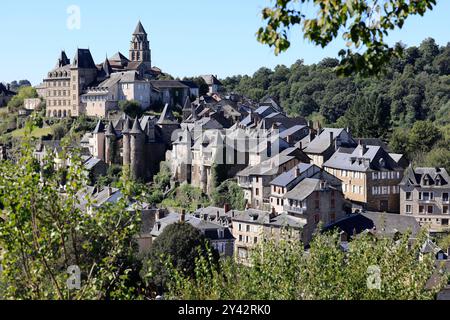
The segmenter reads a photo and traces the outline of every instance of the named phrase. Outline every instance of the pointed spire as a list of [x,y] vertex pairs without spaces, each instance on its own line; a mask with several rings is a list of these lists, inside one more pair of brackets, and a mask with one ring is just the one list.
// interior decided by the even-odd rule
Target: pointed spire
[[117,136],[117,133],[116,132],[113,124],[112,121],[110,121],[106,131],[106,134],[104,134],[108,137]]
[[183,110],[190,110],[192,109],[191,102],[190,98],[187,95],[183,108]]
[[106,58],[103,64],[102,69],[104,73],[105,76],[109,77],[113,71],[108,59],[109,58]]
[[101,120],[99,120],[93,132],[93,134],[95,134],[104,133],[105,131],[105,127]]
[[158,124],[171,124],[178,123],[172,112],[171,108],[170,108],[169,104],[166,104],[162,113],[159,119]]
[[130,134],[142,134],[143,132],[139,122],[138,118],[136,117],[135,121],[134,121],[132,129],[131,128]]
[[64,50],[62,50],[61,53],[60,58],[58,60],[57,67],[62,67],[66,65],[70,64],[70,61],[67,56]]
[[127,115],[126,118],[125,118],[123,127],[122,134],[129,134],[131,129],[131,121],[129,117]]
[[140,34],[147,34],[141,22],[142,21],[139,21],[133,34],[135,35]]

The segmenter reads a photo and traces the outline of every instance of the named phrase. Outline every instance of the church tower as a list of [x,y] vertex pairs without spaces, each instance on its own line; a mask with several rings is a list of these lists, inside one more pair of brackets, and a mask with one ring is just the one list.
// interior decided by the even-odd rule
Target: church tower
[[131,43],[129,60],[132,62],[141,62],[145,63],[149,67],[151,67],[151,52],[148,39],[147,34],[145,30],[140,21],[139,21],[137,26],[133,34]]

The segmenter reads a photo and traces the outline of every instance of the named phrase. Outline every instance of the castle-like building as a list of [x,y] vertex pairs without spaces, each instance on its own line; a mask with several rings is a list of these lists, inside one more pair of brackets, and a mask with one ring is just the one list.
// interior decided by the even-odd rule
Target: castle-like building
[[151,92],[149,80],[154,79],[161,73],[160,69],[151,66],[151,52],[148,37],[143,25],[139,22],[132,36],[129,52],[129,59],[119,52],[110,58],[106,58],[102,64],[95,64],[94,60],[89,49],[77,49],[75,56],[71,62],[63,50],[54,69],[50,71],[44,81],[44,94],[46,102],[48,117],[75,117],[81,114],[104,117],[108,110],[117,106],[118,101],[125,100],[136,100],[140,102],[143,108],[149,107],[151,100]]
[[169,105],[166,105],[163,112],[159,118],[154,116],[144,116],[139,119],[132,119],[125,115],[115,121],[110,121],[106,127],[100,119],[93,133],[89,133],[82,139],[88,142],[88,147],[90,152],[93,156],[103,160],[109,165],[116,164],[129,167],[131,176],[134,180],[150,181],[159,170],[160,162],[164,161],[166,150],[170,148],[172,132],[179,128],[179,124],[173,115]]

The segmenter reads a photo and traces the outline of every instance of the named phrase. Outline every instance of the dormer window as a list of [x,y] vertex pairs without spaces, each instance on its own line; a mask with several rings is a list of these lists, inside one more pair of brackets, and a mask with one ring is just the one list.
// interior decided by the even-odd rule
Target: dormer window
[[380,160],[379,158],[379,163],[380,167],[384,168],[385,166],[385,161],[382,157]]

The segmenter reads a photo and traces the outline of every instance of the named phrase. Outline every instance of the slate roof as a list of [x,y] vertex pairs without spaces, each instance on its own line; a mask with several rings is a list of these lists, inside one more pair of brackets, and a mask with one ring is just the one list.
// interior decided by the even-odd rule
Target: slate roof
[[[192,215],[186,215],[185,222],[204,233],[205,237],[211,240],[218,240],[219,238],[218,230],[224,230],[224,235],[223,240],[233,240],[234,238],[231,233],[229,229],[218,224],[203,220]],[[167,216],[155,222],[155,224],[151,232],[151,236],[157,237],[163,232],[166,227],[172,224],[179,223],[180,215],[175,213],[169,213]]]
[[272,185],[285,187],[292,183],[297,177],[296,178],[296,173],[297,169],[299,169],[301,174],[304,174],[307,170],[311,168],[316,165],[311,164],[299,163],[297,166],[292,169],[288,171],[283,173],[274,179],[270,184]]
[[75,57],[74,57],[72,66],[84,69],[96,69],[96,66],[92,57],[91,53],[89,49],[77,49],[77,51]]
[[102,121],[100,120],[99,120],[93,132],[93,134],[104,133],[105,131],[105,127]]
[[297,132],[302,130],[306,127],[308,127],[305,125],[296,125],[292,127],[282,131],[279,134],[280,137],[284,139],[285,138],[291,135],[296,133]]
[[260,175],[271,176],[277,174],[280,166],[291,160],[295,158],[295,156],[291,156],[285,155],[281,153],[254,166],[249,166],[237,174],[239,176],[245,176]]
[[166,104],[161,115],[159,119],[158,124],[178,124],[178,122],[172,112],[172,110],[168,103]]
[[221,87],[222,83],[213,75],[202,75],[201,77],[203,78],[207,85],[211,86],[212,85],[220,85]]
[[331,230],[336,228],[345,232],[351,236],[355,233],[359,234],[367,230],[373,230],[373,233],[377,235],[392,237],[398,232],[403,234],[409,230],[412,232],[411,237],[415,237],[420,231],[420,226],[414,217],[396,214],[373,212],[363,212],[363,213],[352,215],[337,222],[325,228],[324,231]]
[[336,168],[337,169],[355,171],[364,172],[372,170],[378,171],[402,169],[389,155],[385,150],[378,146],[366,146],[366,152],[362,154],[364,146],[358,145],[355,149],[347,148],[340,148],[334,153],[330,159],[323,164],[324,167]]
[[134,35],[140,34],[144,34],[147,35],[147,34],[140,20],[137,25],[133,34]]
[[143,133],[143,130],[142,129],[139,121],[137,117],[134,121],[133,126],[130,132],[128,133],[133,134],[139,134]]
[[323,153],[324,152],[331,146],[330,141],[330,133],[333,133],[333,141],[345,130],[341,128],[325,128],[322,133],[312,140],[304,150],[306,153],[319,154]]
[[[405,185],[409,183],[415,186],[427,187],[440,188],[450,188],[450,177],[448,173],[445,168],[433,168],[421,167],[415,168],[409,167],[406,171],[404,176],[400,184],[401,185]],[[424,178],[425,176],[429,177],[430,185],[428,186],[424,185]],[[435,180],[439,176],[441,180],[441,185],[436,185]]]
[[109,137],[113,136],[117,136],[117,132],[115,130],[113,123],[110,121],[108,126],[106,130],[105,136]]
[[315,191],[321,190],[320,189],[320,185],[321,179],[305,178],[290,191],[285,194],[285,198],[290,199],[292,199],[302,201],[305,199]]
[[177,80],[151,80],[150,82],[152,86],[158,89],[173,88],[191,88],[182,82]]
[[265,211],[254,209],[249,209],[245,211],[235,211],[235,215],[232,220],[237,222],[241,222],[253,224],[266,226],[281,227],[288,227],[296,229],[302,229],[306,224],[305,220],[297,217],[291,216],[285,213],[278,215],[277,216]]

